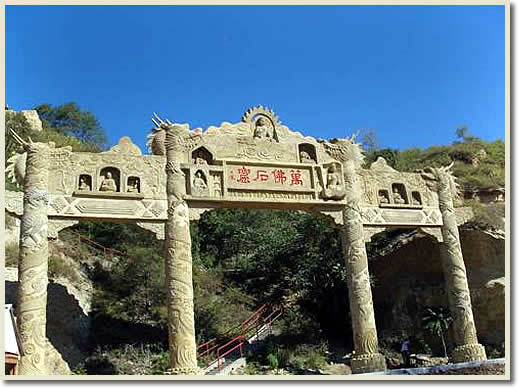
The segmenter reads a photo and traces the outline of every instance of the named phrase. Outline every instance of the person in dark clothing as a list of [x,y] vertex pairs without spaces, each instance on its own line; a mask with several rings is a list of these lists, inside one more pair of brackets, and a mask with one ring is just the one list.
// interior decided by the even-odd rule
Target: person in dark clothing
[[408,368],[409,366],[410,368],[410,353],[409,348],[410,342],[408,338],[402,343],[401,349],[401,353],[403,357],[404,366]]

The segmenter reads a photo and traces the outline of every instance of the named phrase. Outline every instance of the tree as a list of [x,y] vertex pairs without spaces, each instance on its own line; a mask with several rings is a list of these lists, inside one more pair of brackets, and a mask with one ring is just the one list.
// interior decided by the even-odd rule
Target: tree
[[62,135],[69,136],[73,136],[77,138],[83,143],[89,146],[92,151],[101,151],[106,148],[107,138],[96,116],[91,111],[82,111],[76,103],[71,102],[55,107],[49,104],[41,104],[35,107],[42,121],[44,130],[52,130]]
[[460,125],[456,130],[456,136],[463,141],[468,143],[480,140],[480,138],[471,135],[469,129],[467,125]]
[[371,129],[366,129],[361,131],[361,134],[360,141],[363,147],[366,152],[370,152],[375,151],[379,149],[379,145],[377,137],[375,130]]
[[[267,210],[217,209],[219,210],[202,215],[197,225],[197,233],[193,237],[193,246],[197,247],[193,254],[193,262],[202,262],[205,268],[221,267],[225,284],[232,286],[264,303],[287,303],[291,310],[297,306],[297,315],[315,324],[328,333],[337,333],[344,330],[344,320],[348,322],[345,315],[348,310],[346,272],[344,267],[342,243],[338,231],[326,220],[308,213]],[[320,332],[313,331],[311,335],[318,336]]]
[[435,308],[427,308],[425,314],[422,319],[423,325],[424,328],[429,331],[433,334],[440,337],[443,345],[444,357],[448,358],[446,344],[444,336],[453,320],[448,310],[441,307]]

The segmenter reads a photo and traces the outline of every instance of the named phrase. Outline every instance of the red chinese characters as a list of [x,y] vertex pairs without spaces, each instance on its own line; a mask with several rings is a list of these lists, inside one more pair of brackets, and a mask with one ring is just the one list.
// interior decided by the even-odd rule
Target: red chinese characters
[[285,184],[285,183],[287,179],[285,175],[283,170],[279,169],[277,169],[271,172],[274,177],[274,182],[280,184]]
[[303,185],[303,182],[301,178],[301,173],[299,169],[295,170],[291,170],[291,181],[290,185]]
[[244,167],[241,168],[239,168],[238,171],[239,176],[237,180],[239,183],[243,183],[246,184],[250,183],[250,179],[249,175],[251,170]]
[[256,175],[256,177],[252,180],[257,181],[264,182],[268,181],[268,174],[266,170],[257,170]]
[[236,166],[235,169],[230,170],[229,176],[232,181],[238,184],[238,186],[246,185],[252,189],[260,189],[263,185],[288,186],[298,186],[302,188],[304,185],[304,170],[296,169],[285,169],[277,167],[268,168],[268,167],[243,166],[239,167]]

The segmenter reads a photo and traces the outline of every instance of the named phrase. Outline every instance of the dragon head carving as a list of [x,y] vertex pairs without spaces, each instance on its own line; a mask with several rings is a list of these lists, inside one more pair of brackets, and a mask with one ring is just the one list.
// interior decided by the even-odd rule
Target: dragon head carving
[[318,140],[324,147],[326,151],[330,156],[344,164],[346,162],[352,162],[355,168],[359,168],[363,164],[364,158],[363,151],[360,143],[355,143],[356,136],[354,135],[349,138],[335,138],[330,140],[329,142],[324,140]]
[[441,167],[428,167],[423,170],[418,171],[426,182],[429,189],[433,191],[439,192],[445,190],[449,190],[454,200],[459,199],[460,193],[459,185],[456,181],[455,176],[450,172],[454,164],[453,161],[450,165]]

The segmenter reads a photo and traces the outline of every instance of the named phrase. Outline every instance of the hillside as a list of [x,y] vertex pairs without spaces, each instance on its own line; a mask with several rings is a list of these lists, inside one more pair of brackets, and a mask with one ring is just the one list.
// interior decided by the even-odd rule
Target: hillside
[[453,173],[457,178],[462,190],[466,191],[475,189],[505,187],[505,143],[501,139],[493,142],[488,142],[478,138],[469,136],[450,145],[438,146],[432,146],[424,150],[417,148],[399,151],[390,148],[370,151],[366,155],[366,165],[369,166],[379,156],[384,157],[390,165],[400,171],[413,171],[429,167],[436,167],[448,165],[454,161]]

